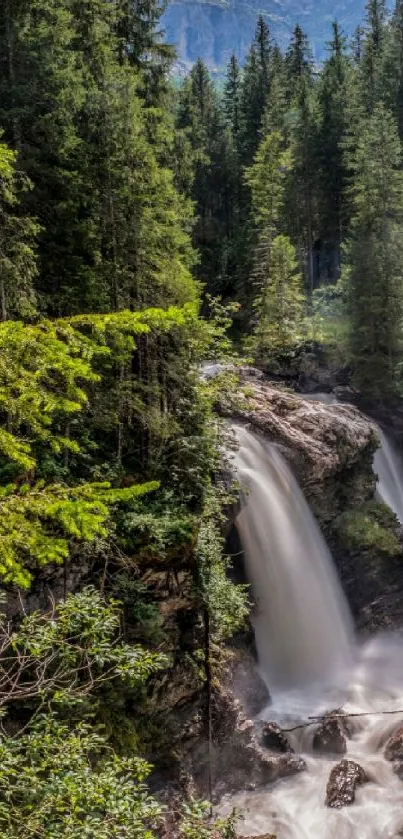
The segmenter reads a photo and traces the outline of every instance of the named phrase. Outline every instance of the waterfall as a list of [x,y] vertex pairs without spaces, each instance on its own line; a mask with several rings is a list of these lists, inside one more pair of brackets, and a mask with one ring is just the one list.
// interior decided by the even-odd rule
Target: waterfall
[[378,493],[383,502],[387,504],[393,511],[401,523],[403,523],[403,465],[400,457],[389,440],[379,427],[378,432],[380,437],[381,445],[375,455],[374,462],[374,470],[378,477]]
[[[257,606],[256,635],[260,663],[271,690],[273,702],[263,713],[263,719],[277,721],[291,731],[291,744],[305,759],[308,771],[267,788],[249,789],[221,800],[219,813],[225,816],[237,809],[244,816],[238,832],[243,836],[275,835],[280,839],[395,839],[403,835],[403,783],[384,756],[385,742],[403,723],[403,648],[401,634],[383,634],[353,648],[351,620],[329,553],[311,512],[296,481],[277,448],[268,444],[242,427],[235,427],[239,447],[234,459],[241,483],[246,489],[245,502],[236,522],[244,546],[247,571]],[[321,757],[313,749],[314,726],[301,727],[300,722],[340,706],[351,715],[346,757],[359,762],[371,781],[358,790],[354,805],[338,810],[328,810],[325,805],[325,792],[330,770],[341,757]],[[400,474],[392,447],[381,432],[382,447],[376,458],[375,468],[379,476],[379,494],[397,513],[403,509]]]
[[277,448],[264,442],[242,427],[235,428],[238,445],[235,462],[241,485],[247,489],[244,506],[237,519],[237,525],[245,553],[247,573],[256,604],[255,630],[260,666],[271,690],[300,687],[306,685],[330,683],[351,664],[352,621],[329,552],[316,522],[298,484]]

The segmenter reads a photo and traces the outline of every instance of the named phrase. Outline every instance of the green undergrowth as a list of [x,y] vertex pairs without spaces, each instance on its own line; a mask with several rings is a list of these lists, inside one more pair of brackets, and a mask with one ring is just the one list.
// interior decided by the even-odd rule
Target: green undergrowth
[[396,557],[403,553],[402,541],[399,536],[397,519],[386,505],[377,501],[370,501],[356,510],[348,511],[339,516],[334,523],[334,528],[339,543],[347,550],[351,552],[365,552],[374,556],[378,555]]

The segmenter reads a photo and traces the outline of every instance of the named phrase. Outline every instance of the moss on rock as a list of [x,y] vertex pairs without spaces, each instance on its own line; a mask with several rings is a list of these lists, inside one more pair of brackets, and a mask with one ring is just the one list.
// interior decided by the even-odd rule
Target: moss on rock
[[380,554],[384,556],[396,557],[402,554],[402,544],[399,532],[399,526],[393,513],[385,504],[373,500],[355,509],[350,510],[338,516],[333,525],[340,547],[344,547],[348,552],[364,551],[376,557]]

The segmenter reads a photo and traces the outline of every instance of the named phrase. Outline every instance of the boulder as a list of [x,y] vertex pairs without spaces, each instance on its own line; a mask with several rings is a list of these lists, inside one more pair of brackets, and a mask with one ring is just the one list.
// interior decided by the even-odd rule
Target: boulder
[[376,480],[372,470],[373,455],[378,445],[377,429],[372,422],[351,405],[330,405],[305,399],[270,382],[249,375],[246,367],[240,374],[240,388],[231,404],[221,404],[221,412],[249,424],[252,429],[265,435],[269,440],[278,444],[283,454],[289,462],[317,517],[325,524],[333,520],[337,513],[349,507],[351,503],[355,506],[372,497],[375,490]]
[[393,763],[393,769],[396,775],[403,781],[403,726],[400,726],[389,739],[384,750],[384,755],[385,759]]
[[212,694],[212,741],[198,740],[193,743],[186,756],[183,755],[182,766],[188,777],[193,777],[198,796],[203,797],[208,796],[210,782],[213,788],[213,800],[217,801],[227,794],[232,794],[245,789],[255,789],[302,772],[306,769],[305,761],[291,752],[279,753],[271,753],[261,745],[259,733],[251,720],[246,717],[240,704],[228,690]]
[[338,710],[329,713],[324,717],[323,721],[315,733],[313,740],[313,747],[314,751],[327,755],[337,754],[344,755],[347,749],[347,737],[350,735],[347,718]]
[[294,751],[286,735],[277,723],[272,722],[264,724],[262,732],[262,743],[264,747],[272,751],[283,753],[293,753]]
[[326,793],[326,806],[330,808],[340,809],[355,802],[355,796],[357,787],[366,783],[370,780],[361,766],[353,761],[344,759],[332,769],[327,786]]
[[393,762],[398,761],[403,762],[403,726],[400,726],[394,733],[390,738],[387,743],[384,752],[384,756],[386,760]]

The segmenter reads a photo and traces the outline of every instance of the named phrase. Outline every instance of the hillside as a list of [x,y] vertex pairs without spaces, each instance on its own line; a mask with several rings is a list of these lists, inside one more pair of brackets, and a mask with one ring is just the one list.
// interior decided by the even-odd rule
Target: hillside
[[264,0],[260,3],[241,0],[208,2],[189,0],[172,0],[163,19],[168,40],[176,45],[181,63],[189,66],[201,56],[212,70],[226,65],[232,52],[243,60],[252,38],[258,14],[264,14],[276,38],[282,45],[286,43],[294,26],[298,21],[310,37],[316,60],[323,58],[329,34],[331,20],[338,19],[347,35],[351,34],[362,19],[366,0]]

